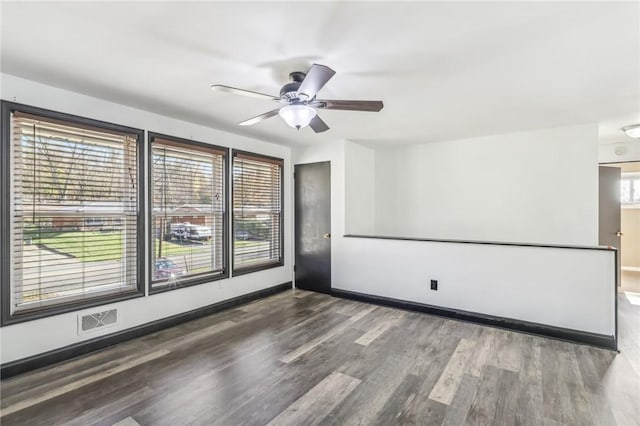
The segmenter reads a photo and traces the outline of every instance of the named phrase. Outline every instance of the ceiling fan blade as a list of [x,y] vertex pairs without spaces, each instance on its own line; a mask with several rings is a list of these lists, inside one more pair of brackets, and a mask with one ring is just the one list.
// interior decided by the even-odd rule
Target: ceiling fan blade
[[241,95],[256,98],[268,100],[274,100],[279,101],[281,98],[274,96],[252,91],[241,89],[223,85],[216,85],[218,84],[210,86],[212,90],[217,91],[233,94]]
[[298,89],[298,95],[304,94],[308,100],[312,99],[321,88],[332,78],[335,73],[335,71],[325,65],[313,64],[307,73],[304,79]]
[[310,121],[309,125],[315,133],[320,133],[329,130],[329,127],[318,115],[314,115],[316,116]]
[[238,124],[242,126],[247,126],[256,124],[262,121],[275,116],[279,114],[279,109],[276,109],[259,115],[239,123]]
[[335,110],[341,110],[360,111],[377,112],[381,110],[384,106],[382,101],[372,101],[350,100],[317,100],[310,104],[314,107]]

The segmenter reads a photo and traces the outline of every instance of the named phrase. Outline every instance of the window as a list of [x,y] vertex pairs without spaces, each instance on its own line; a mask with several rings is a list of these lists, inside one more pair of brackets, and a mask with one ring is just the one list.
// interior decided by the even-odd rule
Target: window
[[143,135],[142,131],[19,105],[3,101],[3,167],[2,200],[3,226],[7,231],[3,236],[3,251],[9,248],[9,256],[3,254],[3,323],[21,320],[140,295],[143,287],[137,258],[143,249],[138,243],[141,236],[140,175],[140,152]]
[[621,186],[621,200],[622,204],[632,205],[636,205],[640,204],[640,172],[630,172],[628,173],[622,173]]
[[151,149],[151,234],[151,289],[158,291],[171,289],[182,286],[196,284],[227,276],[225,241],[226,215],[225,177],[227,150],[210,145],[150,133]]
[[233,233],[234,237],[233,252],[233,260],[234,274],[253,271],[283,265],[282,249],[283,245],[282,189],[283,175],[283,160],[242,152],[234,151],[233,168]]

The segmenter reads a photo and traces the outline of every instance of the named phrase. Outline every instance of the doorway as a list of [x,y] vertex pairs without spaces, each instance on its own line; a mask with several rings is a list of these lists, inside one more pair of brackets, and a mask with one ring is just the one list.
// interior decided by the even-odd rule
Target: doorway
[[621,258],[621,291],[628,291],[640,294],[640,162],[634,162],[632,163],[622,163],[619,165],[621,170],[621,226],[622,238],[621,245],[622,249]]
[[295,251],[294,275],[296,288],[326,293],[331,293],[331,171],[330,162],[315,163],[295,165],[294,173]]
[[[627,162],[623,163],[616,163],[602,164],[608,168],[613,168],[619,175],[619,199],[620,213],[619,226],[620,235],[619,239],[620,281],[619,291],[635,293],[640,297],[640,162]],[[604,194],[601,186],[601,200]]]

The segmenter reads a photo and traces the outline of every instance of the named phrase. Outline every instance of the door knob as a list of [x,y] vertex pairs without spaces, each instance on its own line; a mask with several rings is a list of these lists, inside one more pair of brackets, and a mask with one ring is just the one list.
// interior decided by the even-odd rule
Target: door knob
[[623,235],[624,234],[620,231],[618,231],[617,233],[616,231],[616,236],[618,237],[622,237]]
[[324,239],[329,239],[331,238],[331,234],[329,233],[325,233],[323,236]]

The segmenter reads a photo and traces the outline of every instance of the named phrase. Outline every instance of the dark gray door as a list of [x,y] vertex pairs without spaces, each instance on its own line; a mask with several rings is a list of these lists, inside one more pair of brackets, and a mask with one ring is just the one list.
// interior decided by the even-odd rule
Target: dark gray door
[[331,293],[331,191],[330,162],[318,163],[295,165],[294,183],[295,212],[295,285],[298,288],[326,293]]
[[617,167],[613,167],[599,166],[599,245],[616,247],[618,250],[618,275],[620,278],[621,240],[621,204],[620,191],[621,169]]

